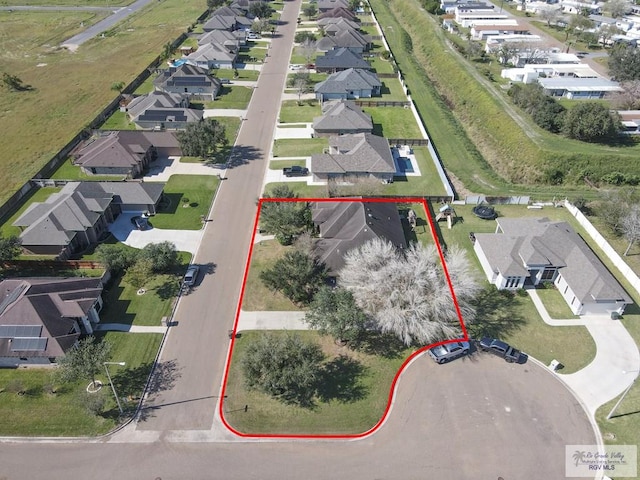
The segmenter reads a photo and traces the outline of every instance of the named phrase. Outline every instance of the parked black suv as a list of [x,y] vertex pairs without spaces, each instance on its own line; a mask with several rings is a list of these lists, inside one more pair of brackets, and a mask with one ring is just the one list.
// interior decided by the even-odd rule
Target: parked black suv
[[521,352],[513,347],[502,341],[488,337],[483,337],[479,343],[479,348],[484,351],[492,353],[504,359],[509,363],[518,362],[520,359]]

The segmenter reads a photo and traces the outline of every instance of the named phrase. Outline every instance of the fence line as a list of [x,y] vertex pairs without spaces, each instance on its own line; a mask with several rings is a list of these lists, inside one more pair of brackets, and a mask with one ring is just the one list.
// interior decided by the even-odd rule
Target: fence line
[[640,295],[640,278],[614,249],[579,209],[566,200],[564,204],[567,209],[576,219],[581,226],[602,250],[616,267],[632,286]]
[[359,106],[364,107],[383,107],[387,106],[396,107],[405,107],[410,108],[410,102],[406,101],[396,101],[374,100],[355,100],[354,103]]

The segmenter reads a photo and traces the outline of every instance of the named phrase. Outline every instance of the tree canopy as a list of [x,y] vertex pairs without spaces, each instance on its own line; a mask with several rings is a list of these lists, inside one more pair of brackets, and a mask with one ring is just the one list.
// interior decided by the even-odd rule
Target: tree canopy
[[609,59],[608,63],[610,75],[617,81],[622,81],[640,80],[640,48],[630,45],[620,44],[615,46],[609,53]]
[[[311,217],[311,213],[307,202],[290,201],[276,202],[278,201],[262,202],[260,214],[260,228],[269,233],[275,235],[276,239],[283,245],[289,245],[294,241],[297,236],[310,229],[312,224]],[[292,199],[298,197],[287,185],[277,186],[264,196],[266,198],[281,199]]]
[[225,0],[207,0],[207,6],[209,10],[214,10],[224,5],[225,4]]
[[579,140],[589,142],[596,142],[606,140],[618,135],[620,128],[620,121],[617,115],[610,112],[606,106],[598,103],[580,103],[565,113],[562,131],[565,136]]
[[255,1],[250,3],[249,8],[249,14],[255,17],[262,19],[268,19],[271,15],[273,11],[272,7],[267,2],[261,1]]
[[224,125],[212,118],[207,118],[197,122],[188,123],[185,130],[177,133],[177,137],[184,155],[203,158],[208,158],[214,155],[218,150],[220,146],[226,146],[227,142]]
[[11,260],[16,258],[22,253],[21,244],[21,240],[19,237],[15,236],[4,237],[0,236],[0,262]]
[[330,335],[340,341],[348,343],[355,343],[360,340],[367,327],[367,317],[364,313],[356,304],[351,292],[341,287],[333,288],[324,285],[316,293],[305,316],[305,321],[313,328],[319,330],[322,335]]
[[[404,252],[400,252],[389,242],[377,238],[345,254],[345,265],[340,272],[340,284],[352,293],[356,303],[363,311],[375,320],[378,329],[384,333],[394,333],[405,345],[418,344],[423,345],[450,338],[455,338],[461,334],[458,313],[435,246],[431,245],[414,244]],[[449,249],[446,256],[447,267],[461,313],[466,321],[472,321],[475,313],[471,301],[479,288],[463,250],[454,246]]]
[[321,372],[321,363],[324,359],[324,355],[319,345],[305,341],[297,334],[288,333],[281,335],[267,333],[260,336],[258,340],[249,344],[242,360],[242,367],[246,384],[250,388],[256,389],[281,400],[287,403],[309,406],[313,403],[318,378]]
[[88,336],[81,340],[73,347],[67,351],[65,356],[58,359],[58,376],[62,382],[73,382],[79,380],[91,380],[95,384],[95,375],[102,370],[104,362],[108,361],[111,351],[111,344],[104,341],[98,341],[92,336]]
[[135,263],[138,253],[137,251],[120,243],[114,244],[108,244],[104,243],[97,246],[95,252],[99,261],[104,265],[106,269],[110,270],[114,273],[119,273],[126,270]]
[[138,257],[138,261],[145,259],[149,260],[151,269],[155,273],[164,273],[169,271],[178,263],[178,254],[174,242],[164,241],[163,242],[147,244],[139,253]]
[[309,303],[325,281],[327,276],[327,269],[325,265],[320,263],[313,257],[299,250],[288,251],[274,263],[272,267],[261,272],[260,278],[266,287],[274,291],[279,291],[293,302],[305,305]]

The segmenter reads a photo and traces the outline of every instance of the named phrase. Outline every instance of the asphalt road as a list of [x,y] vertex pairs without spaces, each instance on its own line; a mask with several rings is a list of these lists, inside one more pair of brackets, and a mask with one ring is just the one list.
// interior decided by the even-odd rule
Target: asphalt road
[[438,366],[425,354],[408,367],[399,382],[393,409],[381,430],[366,439],[350,441],[302,441],[215,443],[198,442],[174,443],[161,440],[147,443],[114,443],[42,444],[38,443],[2,444],[0,450],[0,477],[15,480],[23,479],[38,480],[89,478],[93,480],[198,479],[278,480],[304,478],[308,480],[345,479],[383,479],[494,480],[501,477],[505,480],[565,479],[565,445],[595,443],[594,433],[579,404],[555,376],[538,364],[512,365],[488,354],[461,360]]

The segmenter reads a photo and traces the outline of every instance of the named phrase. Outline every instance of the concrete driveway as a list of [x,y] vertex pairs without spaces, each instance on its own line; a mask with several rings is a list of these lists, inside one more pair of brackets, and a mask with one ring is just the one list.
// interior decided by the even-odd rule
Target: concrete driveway
[[158,159],[151,163],[148,173],[144,177],[145,181],[156,182],[167,182],[171,176],[175,174],[192,175],[216,175],[220,174],[224,175],[225,165],[217,164],[191,163],[180,162],[180,157],[166,157]]

